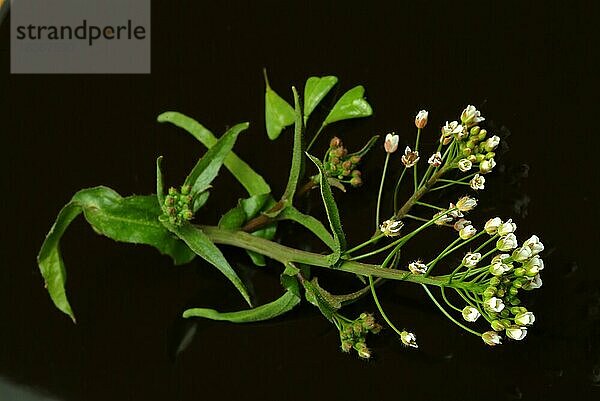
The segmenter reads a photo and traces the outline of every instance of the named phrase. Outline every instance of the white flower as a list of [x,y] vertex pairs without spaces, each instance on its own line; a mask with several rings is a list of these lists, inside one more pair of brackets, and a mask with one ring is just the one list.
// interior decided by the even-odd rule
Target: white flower
[[483,190],[485,187],[485,177],[479,174],[477,174],[470,180],[469,184],[472,189],[477,190]]
[[508,264],[500,262],[496,262],[492,263],[489,269],[490,273],[491,273],[496,276],[500,276],[506,273],[512,269],[512,264]]
[[404,345],[409,346],[414,348],[418,348],[418,347],[415,334],[405,331],[401,331],[400,336],[401,340]]
[[493,346],[502,344],[501,339],[501,337],[497,332],[493,331],[486,331],[488,332],[484,332],[481,336],[483,341],[487,344],[491,346]]
[[435,220],[435,224],[438,225],[444,225],[452,221],[453,218],[446,212],[448,211],[441,211],[435,214],[434,213],[433,219]]
[[544,264],[543,260],[538,256],[540,255],[535,255],[529,260],[523,264],[523,268],[525,268],[527,272],[536,272],[536,273],[543,270],[544,268]]
[[536,255],[544,250],[544,246],[536,235],[533,235],[523,243],[523,246],[531,249],[533,255]]
[[417,113],[417,114],[415,118],[415,124],[417,128],[421,129],[425,127],[427,123],[428,117],[428,113],[426,110],[422,110]]
[[492,297],[484,302],[484,306],[488,309],[494,312],[500,313],[505,307],[504,303],[503,303],[502,299],[496,298],[497,297]]
[[385,221],[380,225],[380,230],[385,236],[390,237],[399,235],[400,232],[404,224],[402,221],[398,220],[389,219]]
[[509,251],[517,247],[518,245],[517,239],[515,235],[511,233],[503,237],[502,237],[497,241],[496,248],[500,250],[501,251]]
[[453,122],[446,122],[445,126],[443,126],[441,130],[442,134],[442,137],[451,137],[451,136],[460,134],[463,130],[463,126],[461,125],[456,121],[451,121]]
[[459,231],[459,236],[461,239],[466,240],[473,237],[477,232],[477,230],[472,225],[468,225]]
[[523,284],[522,288],[526,290],[533,290],[541,287],[543,283],[539,274],[535,276],[529,281],[524,284]]
[[491,262],[492,264],[505,261],[503,260],[510,257],[510,255],[508,254],[498,254],[494,256]]
[[497,232],[500,236],[504,236],[510,233],[511,233],[515,232],[517,227],[515,223],[512,222],[512,219],[509,219],[508,221],[502,224],[498,227]]
[[482,256],[481,253],[474,253],[468,252],[464,257],[462,261],[463,265],[469,268],[475,267],[479,262],[480,261]]
[[465,172],[469,171],[472,167],[472,162],[468,159],[464,158],[458,161],[458,167],[461,172]]
[[491,158],[489,160],[485,160],[481,162],[479,166],[481,174],[485,174],[491,172],[496,165],[495,159]]
[[480,115],[482,114],[472,105],[468,105],[461,114],[461,122],[468,127],[475,125],[486,119]]
[[535,315],[531,312],[524,312],[526,313],[521,313],[515,316],[515,323],[521,326],[527,326],[532,325],[535,321]]
[[527,334],[527,328],[514,325],[506,329],[506,336],[514,340],[519,340],[519,341],[525,338]]
[[448,211],[449,216],[450,216],[453,218],[461,218],[464,216],[461,212],[461,211],[456,209],[456,207],[453,203],[450,203],[449,205],[449,209],[455,209],[455,210]]
[[453,227],[456,231],[460,231],[461,230],[465,227],[469,225],[471,225],[472,222],[463,218],[460,219],[454,223]]
[[477,205],[477,200],[468,196],[464,196],[457,201],[456,206],[460,212],[467,212],[473,210]]
[[532,251],[529,247],[525,246],[523,246],[514,250],[512,254],[512,258],[516,261],[519,262],[523,262],[527,260],[532,257]]
[[449,144],[455,138],[452,136],[447,136],[441,135],[440,138],[439,142],[443,145],[445,146]]
[[409,168],[415,165],[419,160],[420,159],[418,151],[411,151],[411,148],[407,146],[405,149],[404,155],[402,156],[401,160],[405,167]]
[[468,322],[475,322],[481,315],[479,311],[475,308],[470,306],[466,306],[462,311],[462,315],[464,319]]
[[433,167],[439,167],[442,163],[442,156],[440,152],[435,152],[437,153],[432,154],[428,160],[428,164],[432,166]]
[[409,263],[408,267],[409,271],[414,274],[422,274],[426,273],[428,267],[419,260]]
[[484,149],[488,152],[491,152],[495,150],[499,144],[500,140],[499,136],[494,135],[486,140],[483,145]]
[[385,151],[390,154],[395,152],[397,150],[399,141],[399,136],[393,133],[388,133],[385,138],[384,147]]
[[496,218],[489,219],[485,224],[484,230],[490,235],[493,235],[497,233],[498,227],[502,224],[502,220],[498,217],[494,217]]

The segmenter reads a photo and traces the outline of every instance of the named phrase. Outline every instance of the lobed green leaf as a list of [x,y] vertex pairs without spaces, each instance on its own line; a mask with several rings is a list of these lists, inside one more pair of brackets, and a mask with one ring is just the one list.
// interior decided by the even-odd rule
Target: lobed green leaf
[[266,89],[265,94],[265,119],[267,134],[271,140],[275,140],[281,133],[284,128],[294,123],[295,117],[294,108],[287,102],[283,99],[270,87],[266,71],[264,71]]
[[334,76],[326,76],[322,77],[311,77],[306,81],[304,91],[304,123],[306,123],[309,117],[316,107],[336,84],[338,80],[338,78]]
[[371,107],[364,97],[365,88],[361,85],[359,85],[347,91],[336,103],[324,121],[323,125],[327,125],[338,121],[350,119],[370,116],[373,112]]

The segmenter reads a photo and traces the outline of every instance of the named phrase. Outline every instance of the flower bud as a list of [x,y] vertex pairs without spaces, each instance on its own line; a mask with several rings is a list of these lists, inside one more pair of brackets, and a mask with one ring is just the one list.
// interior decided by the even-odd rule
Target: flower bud
[[469,132],[470,132],[470,135],[474,137],[478,136],[478,135],[480,131],[480,127],[479,126],[475,126],[471,128]]
[[432,154],[428,160],[428,164],[432,166],[433,167],[439,167],[442,163],[442,156],[440,152],[435,152],[437,153]]
[[390,237],[396,236],[399,235],[401,230],[404,225],[404,223],[399,220],[389,219],[385,221],[380,225],[380,230],[385,236]]
[[462,315],[464,319],[468,322],[475,322],[481,315],[479,311],[475,308],[470,306],[466,306],[462,311]]
[[473,210],[477,205],[477,200],[468,196],[464,196],[459,199],[456,204],[456,208],[460,211],[463,212],[467,212]]
[[412,333],[405,331],[400,332],[400,337],[403,344],[414,348],[418,348],[418,346],[416,340],[416,336]]
[[470,268],[474,267],[478,264],[482,257],[481,253],[474,253],[468,252],[464,257],[462,261],[463,265],[468,268]]
[[490,287],[487,287],[483,294],[485,299],[489,299],[495,296],[496,294],[497,288],[493,286],[488,286]]
[[541,287],[543,283],[539,274],[538,274],[523,284],[522,288],[526,290],[533,290]]
[[521,326],[528,326],[532,325],[535,321],[535,315],[531,312],[524,312],[526,313],[521,313],[516,315],[514,320],[516,324],[520,325]]
[[512,219],[509,219],[508,221],[504,223],[499,226],[497,231],[500,236],[505,236],[508,234],[515,232],[517,227],[515,223],[512,222]]
[[475,235],[477,231],[472,225],[468,225],[459,231],[459,237],[464,240],[471,238]]
[[506,328],[504,325],[500,320],[496,319],[491,322],[491,327],[496,331],[502,331]]
[[478,174],[477,174],[470,180],[469,184],[472,189],[477,190],[483,190],[485,187],[485,177]]
[[527,328],[514,325],[506,329],[506,336],[514,340],[518,340],[519,341],[525,338],[527,334]]
[[501,251],[509,251],[517,247],[518,245],[516,237],[513,233],[512,233],[500,238],[497,242],[495,247]]
[[472,222],[463,218],[461,218],[454,223],[453,227],[456,231],[460,231],[461,230],[465,227],[472,224]]
[[350,183],[353,187],[357,187],[361,186],[363,182],[360,176],[355,176],[351,178]]
[[458,167],[461,172],[465,172],[469,171],[472,167],[472,163],[470,160],[466,159],[460,159],[458,163]]
[[421,129],[425,127],[427,123],[428,117],[428,112],[424,110],[420,110],[417,114],[415,118],[415,124],[418,129]]
[[494,297],[492,297],[484,302],[484,306],[488,309],[494,312],[501,312],[505,307],[504,303],[503,303],[502,299]]
[[486,140],[483,145],[484,149],[488,152],[491,152],[495,150],[499,144],[500,140],[499,136],[494,135]]
[[530,248],[525,246],[524,246],[517,248],[513,251],[512,256],[513,260],[517,261],[518,262],[522,262],[527,260],[532,256],[532,252]]
[[399,136],[394,134],[395,133],[388,133],[385,138],[385,140],[384,147],[386,152],[390,154],[395,152],[398,148]]
[[499,227],[502,223],[502,220],[498,217],[494,217],[496,218],[489,219],[485,224],[484,230],[490,235],[492,235],[496,234]]
[[437,213],[431,218],[435,220],[434,221],[436,225],[444,225],[452,221],[453,217],[448,214],[447,211],[441,211]]
[[408,267],[409,271],[413,274],[422,274],[426,273],[428,267],[419,260],[412,262],[408,265]]
[[468,105],[461,114],[461,122],[468,127],[475,125],[486,119],[480,115],[482,114],[472,105]]
[[370,350],[367,347],[365,343],[361,342],[358,343],[353,346],[356,350],[359,357],[366,359],[370,358],[371,356]]
[[496,165],[496,163],[492,157],[491,159],[482,161],[479,166],[481,174],[485,174],[491,172]]
[[487,345],[494,346],[502,344],[501,339],[501,337],[497,332],[493,331],[488,331],[484,333],[481,335],[482,339]]
[[330,148],[337,148],[341,146],[342,146],[342,142],[340,138],[337,137],[333,137],[330,142]]

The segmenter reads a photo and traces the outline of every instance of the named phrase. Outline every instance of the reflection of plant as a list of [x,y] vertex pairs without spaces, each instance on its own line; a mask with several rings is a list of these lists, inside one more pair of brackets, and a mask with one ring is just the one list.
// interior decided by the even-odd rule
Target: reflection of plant
[[[329,111],[308,145],[304,147],[305,127],[310,117],[337,82],[334,76],[308,78],[304,88],[303,105],[294,87],[294,108],[272,89],[265,75],[266,88],[265,101],[266,132],[273,141],[289,126],[294,125],[294,142],[288,184],[278,201],[266,181],[232,151],[238,135],[248,127],[247,123],[235,125],[219,138],[191,118],[175,112],[165,112],[158,117],[158,122],[168,122],[186,130],[208,148],[179,189],[171,188],[164,194],[161,157],[156,162],[156,195],[123,197],[105,186],[81,190],[61,211],[39,252],[38,263],[55,306],[75,320],[65,292],[66,273],[59,247],[60,238],[72,220],[82,213],[96,232],[118,241],[151,245],[172,258],[176,264],[184,264],[199,256],[222,272],[234,285],[251,308],[235,312],[219,312],[212,309],[196,308],[184,311],[183,317],[201,317],[239,323],[271,319],[292,309],[301,301],[302,295],[339,329],[342,351],[355,350],[360,357],[368,358],[371,354],[366,344],[366,334],[379,332],[381,327],[370,313],[364,313],[354,320],[343,316],[340,309],[370,293],[383,319],[405,345],[417,348],[416,336],[409,331],[398,328],[385,313],[375,289],[389,279],[419,284],[444,315],[461,328],[482,338],[489,345],[501,344],[502,333],[514,340],[522,340],[536,317],[522,305],[521,292],[541,287],[540,272],[544,266],[539,254],[544,248],[536,235],[521,243],[517,240],[515,222],[493,217],[479,230],[464,216],[477,206],[477,200],[469,195],[440,205],[424,200],[429,194],[454,186],[476,191],[483,190],[487,184],[485,175],[494,169],[495,150],[501,140],[480,126],[484,119],[475,107],[469,106],[461,113],[460,120],[448,122],[442,127],[438,146],[428,157],[421,157],[420,136],[427,125],[428,113],[422,109],[415,117],[416,141],[404,146],[401,172],[390,191],[393,195],[393,211],[381,206],[388,166],[399,148],[400,136],[387,133],[384,144],[386,155],[379,188],[373,233],[362,242],[348,246],[332,187],[345,191],[345,183],[357,188],[362,182],[359,165],[377,140],[376,135],[359,151],[350,154],[338,137],[331,139],[322,160],[311,155],[310,150],[326,127],[338,121],[369,116],[372,112],[361,85],[348,90]],[[264,305],[254,307],[245,286],[216,244],[230,245],[244,249],[256,265],[264,266],[269,258],[284,265],[281,282],[285,292],[280,298]],[[190,222],[207,201],[213,182],[223,164],[248,192],[248,196],[223,215],[217,226],[197,225]],[[456,237],[430,260],[402,260],[400,252],[412,239],[434,227],[447,227]],[[279,224],[288,221],[296,222],[319,238],[330,250],[328,254],[314,253],[282,245],[274,241]],[[320,285],[314,273],[319,268],[354,274],[367,284],[356,292],[335,296]],[[319,188],[329,227],[296,208],[298,198],[315,188]],[[302,186],[306,160],[311,160],[316,172]],[[485,319],[491,329],[482,333],[467,324]],[[457,252],[464,252],[453,267],[450,257]],[[401,194],[408,188],[408,198],[400,204]],[[448,272],[433,275],[443,264]],[[439,295],[433,294],[432,287],[438,287]],[[374,265],[362,260],[378,260]],[[418,168],[426,162],[424,171]]]

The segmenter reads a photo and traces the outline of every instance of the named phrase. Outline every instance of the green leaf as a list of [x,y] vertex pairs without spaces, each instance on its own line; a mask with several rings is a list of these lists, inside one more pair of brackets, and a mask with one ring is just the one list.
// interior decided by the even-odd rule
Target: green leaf
[[251,309],[234,312],[219,312],[213,309],[199,308],[188,309],[183,314],[183,318],[196,317],[201,317],[214,320],[223,321],[227,321],[235,323],[245,323],[262,321],[271,319],[281,315],[293,309],[300,301],[300,297],[292,292],[289,291],[276,300],[261,306]]
[[[197,163],[186,179],[184,185],[189,185],[191,188],[191,193],[194,198],[199,194],[205,191],[209,188],[211,183],[217,175],[227,155],[232,149],[239,134],[248,128],[249,123],[242,123],[236,125],[227,131],[207,152]],[[193,212],[196,212],[199,208],[194,204]]]
[[234,285],[242,295],[248,304],[252,306],[248,292],[243,283],[237,274],[229,264],[222,253],[210,239],[199,229],[187,222],[180,226],[176,226],[168,222],[168,219],[160,219],[163,225],[185,242],[196,254],[214,266],[224,274]]
[[[234,176],[247,191],[251,196],[256,195],[270,193],[271,189],[262,176],[257,173],[245,162],[234,153],[230,152],[225,158],[224,165]],[[185,130],[193,136],[200,142],[209,149],[216,144],[217,139],[209,130],[193,119],[178,112],[164,112],[158,116],[157,121],[162,123],[168,122]]]
[[289,204],[278,217],[279,220],[290,220],[300,224],[309,230],[314,234],[330,248],[333,250],[337,247],[337,245],[333,237],[321,222],[312,216],[302,213]]
[[221,228],[232,230],[238,229],[245,223],[246,219],[246,215],[242,207],[238,205],[227,212],[220,218],[218,225]]
[[336,306],[329,303],[328,299],[324,295],[323,290],[318,286],[318,282],[313,280],[313,281],[304,280],[303,285],[305,289],[305,296],[308,302],[319,308],[322,314],[330,321],[332,321],[333,316],[337,310]]
[[294,196],[299,178],[303,169],[303,164],[304,160],[303,153],[303,132],[302,111],[300,108],[299,98],[296,90],[293,86],[292,88],[294,96],[295,112],[295,121],[294,140],[292,161],[288,180],[282,200],[291,204]]
[[338,209],[325,173],[322,164],[318,159],[308,153],[307,155],[317,167],[319,171],[319,179],[322,198],[333,235],[335,246],[329,262],[333,265],[340,259],[341,251],[345,249],[346,245],[345,235],[342,228]]
[[271,140],[275,140],[284,128],[294,123],[295,117],[294,108],[277,94],[270,86],[266,72],[264,69],[264,75],[266,88],[265,97],[265,116],[266,128],[268,136]]
[[42,246],[37,259],[41,273],[44,278],[49,294],[57,308],[65,313],[75,320],[73,312],[66,295],[65,286],[67,276],[60,249],[60,239],[72,221],[83,212],[86,219],[96,232],[118,241],[130,243],[151,245],[164,254],[171,256],[176,264],[188,263],[196,256],[185,244],[167,230],[159,223],[158,218],[162,213],[156,196],[133,196],[124,198],[110,188],[104,187],[97,187],[82,190],[75,194],[71,201],[61,210],[54,224],[50,230]]
[[349,155],[348,156],[348,157],[355,156],[363,157],[374,145],[377,141],[379,137],[379,135],[375,135],[368,141],[362,149]]
[[316,107],[336,84],[338,80],[338,78],[334,76],[326,76],[322,77],[310,77],[306,82],[304,90],[304,123],[306,123],[309,117]]
[[365,89],[361,84],[347,91],[336,103],[324,121],[323,125],[327,125],[338,121],[355,118],[366,117],[372,115],[372,109],[371,107],[364,97],[364,93]]

